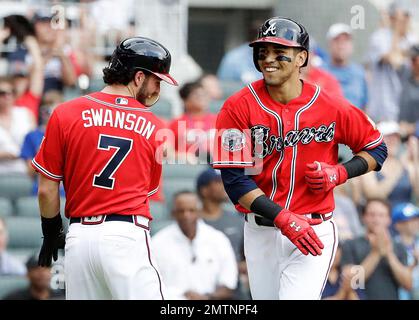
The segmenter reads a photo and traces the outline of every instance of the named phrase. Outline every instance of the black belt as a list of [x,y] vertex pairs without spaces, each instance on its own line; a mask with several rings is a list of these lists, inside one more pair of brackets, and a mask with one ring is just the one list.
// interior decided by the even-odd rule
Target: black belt
[[[100,220],[96,221],[88,221],[84,220],[83,223],[86,224],[99,224],[105,221],[105,222],[110,221],[122,221],[127,222],[134,223],[134,220],[132,215],[131,215],[130,215],[110,214],[112,215],[105,215],[103,216],[104,218]],[[75,223],[81,223],[83,218],[77,217],[73,217],[71,218],[70,219],[70,224]]]
[[[254,215],[254,219],[256,224],[260,226],[274,227],[275,226],[272,220],[260,216]],[[331,217],[332,216],[325,218],[322,214],[314,213],[310,215],[312,215],[312,219],[321,219],[324,221],[329,220]],[[245,220],[248,221],[248,216],[246,213],[245,218]]]
[[80,223],[84,225],[95,225],[110,221],[119,221],[133,223],[137,226],[149,230],[150,228],[150,222],[148,218],[140,215],[131,215],[111,214],[106,215],[102,215],[87,217],[74,217],[70,218],[70,224],[76,223]]

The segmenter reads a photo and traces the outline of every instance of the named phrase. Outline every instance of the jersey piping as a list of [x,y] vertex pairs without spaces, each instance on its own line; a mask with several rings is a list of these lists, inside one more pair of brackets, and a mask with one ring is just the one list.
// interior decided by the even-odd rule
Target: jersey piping
[[88,99],[95,102],[106,106],[120,109],[128,111],[139,111],[146,112],[150,113],[151,111],[146,109],[140,108],[128,107],[124,107],[107,102],[100,100],[88,95],[85,95],[84,98]]
[[[287,198],[285,205],[285,208],[289,208],[293,194],[294,189],[295,185],[295,171],[296,161],[298,149],[298,144],[294,144],[296,145],[293,148],[293,155],[291,163],[291,175],[289,192]],[[304,106],[297,111],[295,115],[295,123],[294,121],[295,130],[298,131],[299,129],[299,119],[301,114],[305,111],[309,109],[314,103],[319,95],[320,91],[320,87],[316,85],[316,90],[313,96],[307,105]]]

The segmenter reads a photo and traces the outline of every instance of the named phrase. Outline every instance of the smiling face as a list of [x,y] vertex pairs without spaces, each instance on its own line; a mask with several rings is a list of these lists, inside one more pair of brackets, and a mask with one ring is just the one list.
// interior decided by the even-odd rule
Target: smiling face
[[[258,65],[264,76],[265,83],[270,86],[280,86],[294,76],[298,79],[299,70],[303,65],[307,58],[307,52],[298,48],[286,47],[274,44],[266,43],[260,44],[258,55]],[[285,60],[281,60],[281,56],[283,56]]]

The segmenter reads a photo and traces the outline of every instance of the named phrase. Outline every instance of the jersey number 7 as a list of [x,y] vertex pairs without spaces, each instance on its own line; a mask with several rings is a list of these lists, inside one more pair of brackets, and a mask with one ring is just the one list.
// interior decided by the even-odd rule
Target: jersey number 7
[[101,134],[100,133],[98,143],[98,149],[108,151],[112,148],[117,149],[117,150],[110,159],[99,174],[95,174],[93,178],[93,186],[101,188],[113,190],[114,186],[115,179],[113,176],[119,167],[128,155],[132,148],[133,140],[131,139]]

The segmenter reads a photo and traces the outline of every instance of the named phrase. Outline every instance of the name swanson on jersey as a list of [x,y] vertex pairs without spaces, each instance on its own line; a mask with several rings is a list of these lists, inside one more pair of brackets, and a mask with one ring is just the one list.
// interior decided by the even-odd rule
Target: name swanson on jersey
[[95,109],[91,108],[83,111],[81,115],[84,122],[83,126],[87,128],[94,126],[106,126],[133,131],[146,138],[149,139],[156,127],[152,122],[147,119],[136,114],[122,111],[113,111],[109,109],[101,109],[103,108]]
[[282,152],[285,147],[294,147],[299,141],[303,144],[307,144],[313,141],[318,142],[329,142],[333,140],[335,132],[335,127],[336,123],[332,122],[329,126],[323,125],[318,127],[304,128],[300,130],[292,130],[286,133],[285,138],[281,136],[269,135],[270,128],[262,125],[256,125],[251,128],[251,133],[253,148],[253,156],[259,158],[263,158],[271,154],[275,150],[278,152]]

